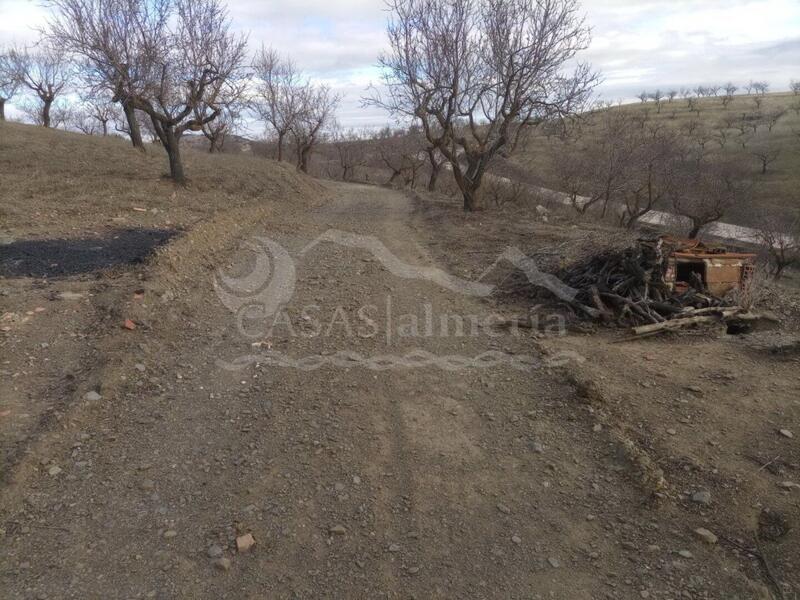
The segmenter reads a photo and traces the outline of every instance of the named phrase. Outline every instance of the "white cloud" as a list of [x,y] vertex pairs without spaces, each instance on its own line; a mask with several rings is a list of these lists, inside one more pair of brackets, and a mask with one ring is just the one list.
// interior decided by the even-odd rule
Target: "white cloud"
[[[593,44],[583,57],[604,73],[604,82],[599,91],[606,99],[631,98],[644,88],[666,87],[767,78],[776,90],[785,88],[791,78],[800,78],[800,2],[796,0],[585,0],[583,6],[593,33]],[[383,0],[287,0],[283,2],[256,0],[227,0],[235,29],[248,32],[252,48],[264,43],[291,55],[298,64],[316,79],[325,81],[346,96],[338,118],[345,126],[382,125],[388,119],[377,111],[360,108],[360,100],[370,82],[377,82],[376,57],[385,46],[385,16]],[[0,43],[34,41],[36,28],[43,25],[46,13],[38,0],[0,0]]]

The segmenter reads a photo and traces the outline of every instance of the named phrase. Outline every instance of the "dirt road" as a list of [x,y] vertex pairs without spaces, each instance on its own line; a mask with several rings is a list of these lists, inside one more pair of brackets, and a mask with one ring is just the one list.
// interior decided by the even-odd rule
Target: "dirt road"
[[[483,299],[444,287],[436,274],[447,270],[433,258],[412,220],[413,203],[402,193],[371,187],[328,184],[332,196],[322,209],[263,224],[262,235],[287,251],[295,270],[294,290],[277,318],[244,319],[245,336],[213,287],[214,271],[207,271],[176,295],[144,277],[144,297],[120,305],[141,326],[95,343],[96,355],[116,357],[80,374],[71,408],[36,440],[11,473],[2,495],[1,583],[7,598],[753,598],[766,593],[762,583],[749,580],[729,555],[693,536],[695,521],[672,507],[657,507],[649,490],[637,483],[636,466],[617,439],[594,418],[594,410],[569,382],[568,367],[552,367],[531,334],[492,326],[495,308]],[[310,248],[308,244],[330,230],[378,239],[398,262],[390,263],[333,235]],[[244,251],[215,266],[240,282],[253,265],[253,254]],[[461,316],[466,334],[442,333],[441,318],[453,325]],[[393,263],[421,267],[411,279],[398,276]],[[480,356],[502,364],[458,368]],[[237,550],[237,539],[250,534],[256,543],[246,551]],[[273,254],[271,275],[281,263]]]

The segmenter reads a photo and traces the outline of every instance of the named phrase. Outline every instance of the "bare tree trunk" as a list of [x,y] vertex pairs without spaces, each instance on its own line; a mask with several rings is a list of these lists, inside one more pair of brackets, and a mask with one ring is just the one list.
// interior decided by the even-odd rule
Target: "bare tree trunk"
[[283,156],[283,149],[285,134],[281,133],[278,133],[277,150],[277,161],[281,163]]
[[103,135],[105,138],[108,134],[108,121],[102,121],[101,123],[102,127]]
[[208,139],[210,140],[209,153],[213,154],[214,153],[221,153],[220,136],[212,136]]
[[145,152],[145,147],[142,138],[139,124],[136,118],[135,111],[132,101],[123,101],[121,102],[129,130],[129,134],[133,147]]
[[704,225],[696,221],[693,221],[693,226],[687,237],[692,240],[698,237]]
[[432,168],[428,184],[428,190],[432,192],[436,191],[437,184],[439,175],[441,170],[441,165],[435,165],[437,166],[432,166]]
[[48,97],[48,98],[41,99],[43,103],[42,108],[42,125],[48,129],[51,125],[51,118],[50,113],[53,99]]
[[441,170],[442,164],[436,160],[436,150],[432,148],[428,148],[426,151],[429,158],[431,168],[431,172],[428,184],[428,190],[432,192],[436,190],[437,181]]
[[481,198],[482,196],[480,188],[463,189],[462,191],[464,202],[463,207],[465,211],[472,212],[481,208]]
[[166,127],[164,130],[164,146],[169,158],[170,170],[170,176],[176,183],[183,185],[186,181],[179,149],[180,136],[176,135],[173,127]]
[[393,168],[391,177],[389,179],[386,184],[388,186],[393,184],[402,173],[402,171],[394,170]]
[[305,144],[299,146],[298,151],[298,169],[304,173],[308,173],[309,160],[311,151],[311,145]]
[[5,115],[5,104],[6,100],[4,98],[0,98],[0,121],[4,121],[6,120]]

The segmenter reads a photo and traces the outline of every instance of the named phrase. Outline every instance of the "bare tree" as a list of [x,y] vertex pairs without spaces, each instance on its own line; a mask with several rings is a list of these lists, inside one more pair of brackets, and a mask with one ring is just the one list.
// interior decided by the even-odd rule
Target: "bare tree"
[[707,91],[709,95],[714,97],[718,97],[719,93],[722,88],[722,86],[718,84],[713,84],[707,88]]
[[795,95],[800,95],[800,80],[792,80],[790,83],[790,89],[793,93]]
[[646,103],[651,99],[651,95],[646,90],[641,92],[638,96],[642,104]]
[[102,130],[100,124],[91,116],[87,107],[82,105],[74,108],[71,112],[69,120],[67,124],[69,128],[76,130],[87,135],[95,135],[102,134]]
[[[195,119],[201,126],[200,130],[209,143],[209,153],[215,153],[222,152],[227,137],[234,132],[241,124],[245,103],[244,96],[249,78],[242,72],[234,72],[227,78],[218,80],[214,85],[216,89],[211,90],[207,97],[200,101],[194,109]],[[203,117],[210,114],[216,109],[220,112],[215,119],[209,120]]]
[[[135,109],[145,113],[168,155],[171,178],[180,184],[186,181],[180,153],[180,139],[187,130],[199,131],[221,114],[221,107],[216,104],[222,85],[241,69],[245,55],[246,40],[230,33],[228,15],[220,0],[52,0],[58,11],[50,24],[50,37],[69,50],[87,59],[126,111]],[[127,115],[131,132],[137,125],[136,120]],[[209,109],[199,115],[199,107],[204,104]]]
[[737,138],[738,143],[740,144],[743,150],[745,150],[753,139],[755,134],[749,130],[743,130]]
[[598,79],[587,65],[579,64],[571,75],[564,75],[562,71],[589,42],[589,31],[579,13],[577,0],[453,0],[449,2],[434,0],[390,0],[388,31],[390,51],[379,58],[387,91],[385,95],[377,91],[366,102],[386,109],[397,117],[418,119],[429,142],[447,158],[463,198],[465,211],[481,207],[480,190],[487,168],[497,153],[511,142],[514,131],[544,119],[561,118],[575,114],[585,106]]
[[690,137],[694,136],[697,131],[702,127],[702,123],[697,119],[690,119],[682,124],[681,127],[686,136]]
[[400,180],[404,186],[415,187],[419,173],[430,158],[427,152],[427,139],[418,127],[413,127],[408,130],[397,130],[390,136],[382,136],[377,142],[376,149],[381,162],[390,172],[390,176],[386,184],[391,185],[395,184]]
[[337,128],[332,137],[332,142],[336,150],[341,170],[341,177],[343,181],[352,181],[357,168],[363,166],[367,163],[369,146],[370,142],[357,134],[353,131],[342,131]]
[[751,153],[758,161],[761,166],[761,174],[766,175],[768,171],[768,167],[778,159],[780,155],[780,148],[771,148],[767,145],[766,147],[760,148],[753,151]]
[[663,96],[663,92],[660,89],[655,91],[651,96],[656,104],[657,108],[657,113],[659,114],[661,113]]
[[762,217],[757,228],[757,237],[768,253],[771,265],[771,274],[777,279],[781,278],[786,268],[800,264],[800,217],[789,218],[784,214],[778,215],[767,215]]
[[674,184],[675,169],[684,151],[677,134],[668,129],[660,129],[639,137],[635,142],[635,151],[632,156],[633,160],[627,169],[628,175],[622,195],[622,210],[620,216],[620,225],[630,229],[635,227],[639,220],[664,202]]
[[703,154],[687,154],[676,167],[673,183],[667,191],[667,197],[674,213],[689,220],[691,224],[688,234],[689,239],[695,239],[707,225],[720,220],[735,206],[746,203],[751,187],[740,177],[741,167],[732,161],[714,162]]
[[310,157],[326,128],[333,125],[334,113],[341,99],[339,95],[332,92],[328,86],[308,84],[299,91],[297,115],[291,128],[291,132],[295,146],[297,161],[297,168],[304,173],[308,172]]
[[428,158],[428,162],[430,171],[429,179],[427,189],[431,192],[436,191],[438,179],[446,162],[445,158],[435,146],[431,144],[427,144],[425,148],[425,152]]
[[773,129],[780,119],[781,119],[787,114],[788,110],[782,107],[771,111],[767,113],[764,117],[768,127],[768,131],[771,133]]
[[[158,18],[166,19],[169,12],[163,0],[157,0],[147,7],[144,0],[49,0],[56,13],[51,17],[46,34],[51,42],[82,58],[82,74],[93,94],[105,92],[111,95],[112,101],[120,104],[126,124],[116,126],[117,130],[128,135],[134,147],[140,150],[145,149],[141,134],[141,118],[137,115],[132,96],[134,85],[145,86],[147,77],[156,77],[157,65],[151,64],[160,57],[148,54],[148,50],[139,42],[144,38],[154,39],[162,35],[166,24],[158,26],[156,22]],[[149,19],[142,14],[153,11]]]
[[262,46],[253,63],[256,85],[255,96],[252,100],[252,106],[261,119],[274,129],[277,140],[277,160],[282,161],[285,140],[292,130],[299,116],[301,104],[307,83],[303,81],[302,75],[291,60],[281,58],[276,51]]
[[80,119],[82,126],[75,126],[86,133],[85,129],[89,129],[106,137],[109,132],[109,124],[112,123],[117,116],[117,110],[109,95],[98,91],[85,95],[82,99],[82,107],[76,111],[76,115],[83,117]]
[[727,107],[734,99],[734,96],[738,88],[734,84],[729,82],[724,87],[725,94],[722,100],[723,107]]
[[51,127],[51,109],[56,99],[65,92],[73,74],[72,64],[68,61],[62,49],[49,44],[40,44],[39,49],[34,51],[16,48],[11,50],[9,56],[12,67],[16,73],[19,83],[33,92],[39,101],[40,116],[35,120],[44,127]]
[[580,214],[586,214],[593,206],[601,206],[601,216],[605,217],[611,204],[623,194],[630,179],[630,172],[638,152],[639,140],[648,135],[644,127],[637,127],[635,117],[625,111],[608,111],[598,115],[599,121],[591,123],[593,130],[589,135],[568,137],[561,150],[554,155],[555,167],[563,190],[569,195],[573,208]]
[[672,103],[678,95],[678,91],[673,89],[668,91],[667,96],[669,104],[670,103]]
[[736,129],[737,123],[741,121],[741,116],[731,113],[727,113],[722,116],[721,123],[725,128],[730,129]]
[[691,135],[691,139],[697,144],[702,152],[705,152],[707,144],[715,139],[714,135],[708,128],[701,126],[694,130],[694,131]]
[[758,81],[756,82],[752,82],[753,89],[757,94],[764,95],[769,91],[770,85],[767,81]]
[[12,59],[9,53],[0,48],[0,121],[5,121],[5,104],[14,97],[19,87],[19,77]]
[[[65,98],[61,97],[55,100],[50,107],[49,116],[49,123],[48,127],[55,129],[62,128],[66,130],[75,124],[76,118],[76,108],[69,103]],[[38,126],[44,126],[42,107],[40,102],[31,99],[27,99],[19,104],[18,108],[25,116],[27,121]]]
[[[201,132],[209,143],[209,153],[219,153],[223,151],[227,139],[232,134],[241,126],[241,113],[237,106],[223,105],[223,108],[218,117],[212,121],[204,122],[201,126]],[[204,113],[198,111],[200,115]]]
[[730,136],[729,133],[729,129],[724,123],[718,125],[715,130],[714,139],[719,145],[720,149],[724,149]]

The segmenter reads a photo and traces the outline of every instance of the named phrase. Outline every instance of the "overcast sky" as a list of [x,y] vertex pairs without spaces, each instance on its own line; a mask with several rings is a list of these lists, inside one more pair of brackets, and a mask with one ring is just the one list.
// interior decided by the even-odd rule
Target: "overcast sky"
[[[768,80],[775,91],[786,89],[791,78],[800,79],[800,0],[585,0],[582,4],[593,32],[592,45],[583,58],[604,74],[604,82],[597,92],[606,100],[631,99],[643,89],[678,87],[685,85],[733,82],[742,83],[754,78]],[[252,48],[263,42],[291,55],[297,63],[314,77],[327,82],[346,95],[338,117],[345,127],[379,126],[388,121],[380,112],[360,108],[360,100],[370,82],[377,82],[376,57],[385,45],[383,1],[377,0],[227,0],[235,29],[248,32]],[[36,27],[43,24],[46,13],[41,0],[0,0],[0,43],[34,41]]]

